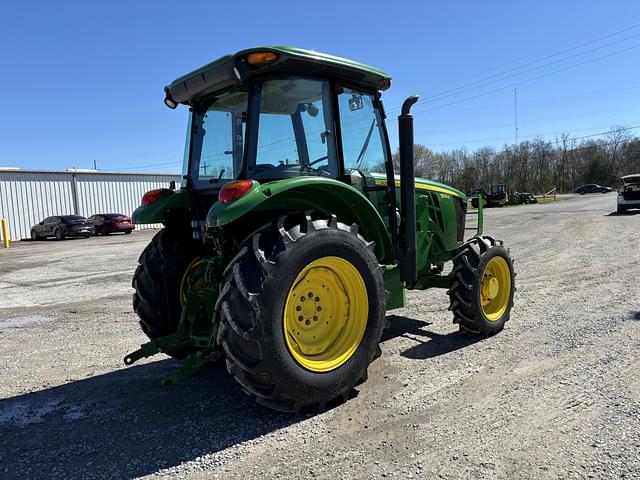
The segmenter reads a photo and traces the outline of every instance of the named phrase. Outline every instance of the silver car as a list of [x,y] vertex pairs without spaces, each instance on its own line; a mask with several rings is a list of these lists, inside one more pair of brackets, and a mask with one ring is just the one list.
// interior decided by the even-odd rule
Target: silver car
[[629,209],[635,208],[640,209],[640,174],[634,174],[621,177],[622,181],[622,185],[618,191],[617,202],[617,213],[624,213]]

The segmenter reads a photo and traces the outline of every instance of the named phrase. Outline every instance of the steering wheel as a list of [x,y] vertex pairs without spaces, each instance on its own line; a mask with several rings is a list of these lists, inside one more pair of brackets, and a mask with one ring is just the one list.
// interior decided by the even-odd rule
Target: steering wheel
[[307,166],[311,166],[324,160],[328,160],[328,156],[326,155],[324,156],[319,158],[312,161],[307,164]]

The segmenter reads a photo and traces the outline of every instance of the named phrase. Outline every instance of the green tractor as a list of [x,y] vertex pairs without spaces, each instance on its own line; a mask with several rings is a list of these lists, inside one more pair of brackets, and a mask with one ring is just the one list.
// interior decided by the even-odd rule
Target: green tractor
[[[147,191],[133,217],[135,224],[165,224],[143,252],[133,279],[133,306],[150,341],[124,358],[126,364],[162,352],[180,360],[180,368],[162,383],[170,386],[206,362],[223,359],[231,376],[261,404],[282,411],[318,410],[347,399],[355,386],[366,380],[369,364],[379,356],[386,311],[404,306],[406,289],[447,288],[454,321],[467,333],[487,336],[500,331],[509,318],[514,296],[514,273],[510,256],[500,241],[482,235],[482,209],[472,238],[465,241],[466,195],[449,186],[414,177],[412,107],[418,97],[408,97],[399,116],[400,176],[395,177],[381,96],[392,80],[385,72],[356,62],[312,51],[285,47],[252,48],[221,58],[179,78],[165,88],[165,104],[171,108],[186,104],[190,112],[181,188]],[[446,262],[454,263],[449,275],[443,273]]]
[[488,193],[479,185],[467,193],[472,195],[471,204],[473,208],[478,208],[478,206],[481,202],[485,207],[501,207],[513,204],[507,189],[506,185],[502,184],[492,184],[490,188],[490,192]]

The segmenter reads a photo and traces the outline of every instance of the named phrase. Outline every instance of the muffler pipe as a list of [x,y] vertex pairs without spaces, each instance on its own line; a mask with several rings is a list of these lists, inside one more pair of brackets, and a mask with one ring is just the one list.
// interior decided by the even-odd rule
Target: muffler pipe
[[400,228],[400,254],[399,263],[401,280],[411,284],[417,280],[416,252],[416,220],[415,197],[414,156],[414,140],[413,117],[410,112],[411,107],[418,101],[419,96],[410,96],[404,101],[398,120],[400,167],[400,213],[401,217]]

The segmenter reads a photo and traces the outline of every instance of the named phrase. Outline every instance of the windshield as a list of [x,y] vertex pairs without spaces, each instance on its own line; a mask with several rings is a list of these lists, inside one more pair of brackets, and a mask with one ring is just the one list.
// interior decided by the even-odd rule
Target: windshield
[[191,177],[196,185],[206,186],[237,178],[242,169],[244,150],[244,136],[246,120],[247,100],[248,96],[246,92],[236,91],[228,91],[218,95],[204,112],[195,112],[191,128],[191,134],[194,138],[190,154],[191,161],[190,168]]
[[262,85],[260,96],[260,108],[258,116],[258,134],[255,164],[250,163],[248,169],[249,177],[261,180],[310,175],[335,177],[338,173],[331,105],[330,83],[326,81],[301,78],[288,78],[265,81]]
[[185,151],[187,160],[182,174],[190,178],[195,188],[216,188],[231,180],[243,177],[264,181],[310,175],[336,178],[338,171],[338,166],[332,108],[331,85],[329,81],[293,77],[291,78],[267,80],[251,88],[251,92],[236,90],[227,91],[215,95],[206,108],[195,108],[190,121],[190,140]]

